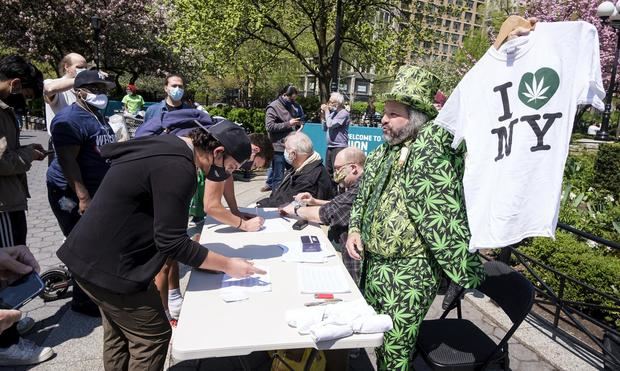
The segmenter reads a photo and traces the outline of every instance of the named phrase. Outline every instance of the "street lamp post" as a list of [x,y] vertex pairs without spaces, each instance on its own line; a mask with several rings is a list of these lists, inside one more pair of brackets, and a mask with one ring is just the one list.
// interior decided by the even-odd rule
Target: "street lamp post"
[[100,38],[101,22],[101,18],[96,15],[95,15],[91,17],[91,25],[93,29],[94,33],[94,39],[96,50],[96,65],[98,71],[100,68],[100,63],[99,44]]
[[620,5],[620,1],[615,4],[610,1],[605,1],[598,6],[597,15],[600,17],[604,24],[611,26],[616,32],[617,41],[609,86],[605,99],[605,110],[604,110],[600,129],[596,134],[595,139],[604,141],[611,140],[608,130],[609,130],[609,123],[611,115],[611,108],[613,95],[616,85],[616,79],[617,69],[620,53],[620,16],[619,11]]

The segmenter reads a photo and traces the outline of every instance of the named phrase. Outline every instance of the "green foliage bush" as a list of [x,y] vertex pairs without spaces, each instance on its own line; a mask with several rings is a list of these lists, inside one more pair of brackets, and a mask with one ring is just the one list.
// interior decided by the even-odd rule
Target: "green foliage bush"
[[355,102],[351,104],[351,113],[363,114],[365,113],[368,106],[368,103],[366,102]]
[[604,144],[599,147],[597,159],[594,167],[597,175],[593,184],[608,191],[613,195],[620,195],[620,173],[619,169],[620,163],[620,143],[611,143],[609,144]]
[[[565,169],[560,213],[559,220],[584,231],[611,241],[620,241],[620,193],[612,190],[617,170],[618,158],[599,150],[598,154],[588,152],[577,154],[571,154],[568,158]],[[598,168],[602,169],[603,173],[597,172],[597,164],[603,162]],[[620,257],[620,250],[615,254]],[[606,170],[612,174],[604,173]]]
[[265,113],[263,109],[253,108],[248,109],[244,108],[234,108],[227,106],[222,107],[208,107],[207,110],[211,116],[221,116],[231,121],[239,123],[251,133],[266,133],[265,124]]
[[319,122],[319,112],[321,104],[319,96],[307,96],[309,97],[298,96],[296,102],[301,105],[303,109],[306,116],[306,122]]
[[[620,292],[620,258],[612,255],[605,249],[601,248],[591,247],[584,241],[572,234],[558,230],[555,241],[548,238],[534,238],[525,246],[519,249],[523,253],[579,281],[583,282],[608,294],[618,296]],[[613,307],[618,305],[611,300],[566,280],[563,297],[566,300]],[[620,326],[620,314],[609,311],[599,310],[591,310],[586,307],[581,309],[585,312],[601,318],[616,326]],[[534,266],[534,270],[558,295],[560,284],[560,276],[548,271],[538,269]],[[532,282],[537,283],[536,279],[528,271],[524,272]]]
[[[620,241],[620,192],[617,187],[618,181],[618,165],[620,161],[620,153],[618,144],[600,146],[598,153],[588,152],[569,154],[564,172],[564,179],[559,220],[581,230],[614,242]],[[575,279],[616,297],[620,297],[620,251],[609,249],[601,245],[591,244],[573,234],[557,230],[555,241],[548,238],[535,238],[527,241],[520,251]],[[566,281],[564,300],[588,303],[605,306],[618,307],[613,301]],[[604,320],[615,326],[620,326],[620,314],[616,312],[583,308],[579,308],[596,318]],[[558,292],[560,283],[559,276],[542,270],[535,270],[551,288]],[[526,272],[532,282],[536,282],[533,276]]]
[[581,191],[584,191],[591,187],[596,177],[594,166],[595,164],[597,155],[593,152],[586,152],[575,155],[572,154],[568,156],[564,171],[564,184],[570,184],[574,188]]
[[382,114],[384,110],[385,102],[381,101],[377,101],[379,102],[375,102],[375,111]]

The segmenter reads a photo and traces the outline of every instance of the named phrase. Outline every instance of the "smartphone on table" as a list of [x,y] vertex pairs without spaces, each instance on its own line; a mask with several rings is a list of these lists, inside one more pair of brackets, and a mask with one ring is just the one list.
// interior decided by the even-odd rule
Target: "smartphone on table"
[[321,249],[320,242],[317,236],[301,236],[302,246],[302,252],[317,252],[321,251]]

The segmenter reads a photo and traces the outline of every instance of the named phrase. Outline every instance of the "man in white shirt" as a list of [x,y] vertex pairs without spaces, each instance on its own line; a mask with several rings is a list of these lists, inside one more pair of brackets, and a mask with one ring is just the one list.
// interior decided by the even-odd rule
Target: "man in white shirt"
[[50,124],[56,113],[65,107],[70,105],[77,100],[73,90],[74,80],[78,72],[87,68],[87,63],[84,57],[76,53],[69,53],[59,62],[59,73],[64,75],[60,78],[54,79],[46,79],[44,82],[44,88],[43,92],[44,96],[46,111],[46,121],[48,134],[50,134]]

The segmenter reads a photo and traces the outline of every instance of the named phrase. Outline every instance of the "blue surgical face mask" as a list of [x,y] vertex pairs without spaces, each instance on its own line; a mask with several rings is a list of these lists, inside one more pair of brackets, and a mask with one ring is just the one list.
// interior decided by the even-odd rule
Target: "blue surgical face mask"
[[292,165],[294,160],[294,157],[290,155],[288,151],[285,150],[284,153],[284,158],[286,162],[290,165]]
[[170,89],[168,94],[173,101],[179,101],[182,99],[184,92],[184,91],[182,88],[178,87],[174,87]]

